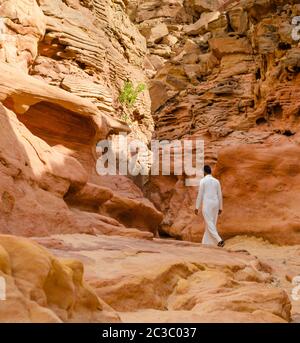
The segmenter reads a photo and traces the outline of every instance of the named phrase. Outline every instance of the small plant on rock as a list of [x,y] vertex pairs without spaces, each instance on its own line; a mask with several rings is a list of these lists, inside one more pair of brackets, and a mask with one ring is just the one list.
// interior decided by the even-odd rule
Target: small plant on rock
[[128,108],[132,108],[136,102],[140,93],[141,93],[146,89],[146,85],[142,83],[139,83],[135,88],[131,81],[127,81],[124,85],[119,97],[119,101],[123,104],[125,104]]

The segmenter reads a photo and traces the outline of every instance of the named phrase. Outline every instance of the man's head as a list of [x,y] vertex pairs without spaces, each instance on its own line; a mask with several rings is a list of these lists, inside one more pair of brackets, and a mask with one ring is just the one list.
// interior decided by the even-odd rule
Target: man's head
[[212,173],[211,167],[209,165],[205,165],[204,168],[204,175],[206,176],[207,175],[211,175]]

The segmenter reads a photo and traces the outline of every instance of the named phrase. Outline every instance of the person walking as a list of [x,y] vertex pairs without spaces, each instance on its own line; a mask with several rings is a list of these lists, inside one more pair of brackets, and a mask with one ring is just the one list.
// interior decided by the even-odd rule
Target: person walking
[[204,219],[205,225],[205,232],[203,237],[202,244],[212,245],[216,245],[220,247],[224,247],[225,243],[218,233],[217,227],[217,223],[218,217],[222,213],[223,209],[223,199],[221,187],[220,183],[217,179],[212,176],[212,171],[210,166],[206,165],[204,168],[204,178],[201,179],[200,183],[199,190],[196,202],[195,214],[198,215],[200,207],[202,207],[202,214]]

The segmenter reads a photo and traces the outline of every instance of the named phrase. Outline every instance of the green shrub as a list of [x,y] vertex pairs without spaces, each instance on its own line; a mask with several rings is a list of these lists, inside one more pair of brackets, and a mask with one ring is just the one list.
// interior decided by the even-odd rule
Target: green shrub
[[146,85],[142,83],[138,84],[135,88],[131,81],[128,81],[127,83],[126,81],[119,97],[119,101],[129,107],[131,107],[135,104],[140,93],[141,93],[146,89]]

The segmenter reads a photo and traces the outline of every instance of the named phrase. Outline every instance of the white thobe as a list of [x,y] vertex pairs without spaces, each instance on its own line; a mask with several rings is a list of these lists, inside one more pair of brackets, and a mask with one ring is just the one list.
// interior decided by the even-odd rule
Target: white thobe
[[223,203],[221,187],[219,181],[211,175],[207,175],[200,181],[200,185],[198,194],[196,202],[196,209],[199,209],[202,205],[202,213],[204,218],[205,226],[205,232],[203,237],[202,244],[217,245],[222,239],[219,235],[216,227],[218,218],[219,210],[223,210]]

